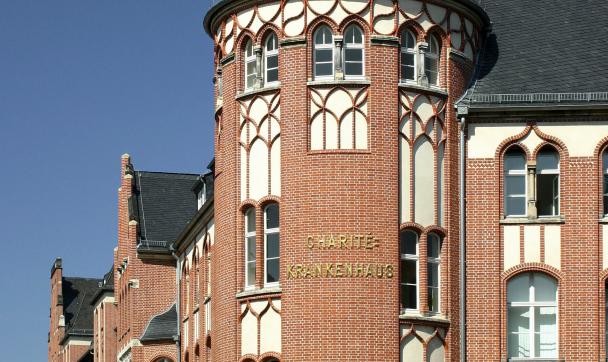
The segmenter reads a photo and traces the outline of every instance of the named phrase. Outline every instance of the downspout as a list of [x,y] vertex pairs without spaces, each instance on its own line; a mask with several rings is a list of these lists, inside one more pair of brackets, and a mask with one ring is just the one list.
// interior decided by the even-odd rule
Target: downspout
[[176,356],[177,362],[181,362],[181,346],[180,342],[181,336],[180,331],[181,327],[180,318],[180,277],[180,265],[178,256],[176,255],[174,245],[170,245],[171,254],[176,262],[176,277],[175,275],[176,281],[176,298],[177,330],[176,334],[173,338],[175,342],[177,355]]
[[462,116],[460,119],[460,141],[459,164],[459,212],[460,216],[459,225],[459,277],[460,281],[459,285],[460,303],[459,308],[460,348],[460,362],[466,362],[466,284],[466,270],[465,223],[465,139],[466,117]]

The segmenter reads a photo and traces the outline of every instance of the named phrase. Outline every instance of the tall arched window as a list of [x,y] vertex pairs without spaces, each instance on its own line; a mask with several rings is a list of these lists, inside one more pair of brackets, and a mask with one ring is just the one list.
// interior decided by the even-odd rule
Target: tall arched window
[[264,233],[264,251],[265,265],[264,282],[265,286],[269,286],[278,285],[280,274],[280,236],[279,213],[279,208],[278,204],[269,204],[264,211],[265,216]]
[[526,202],[526,158],[524,153],[519,147],[512,147],[504,154],[504,194],[505,216],[525,216],[527,207]]
[[604,216],[608,216],[608,150],[606,150],[602,155],[602,175],[604,182],[604,189],[603,187],[604,195]]
[[253,42],[249,39],[245,46],[245,55],[244,59],[245,63],[245,88],[250,89],[254,87],[256,75],[256,57],[253,48]]
[[321,25],[314,33],[314,75],[316,79],[323,78],[333,78],[334,72],[334,58],[333,51],[334,47],[333,42],[333,35],[329,27],[325,25]]
[[508,334],[508,358],[557,358],[558,343],[557,322],[557,283],[555,279],[542,273],[529,272],[521,274],[511,279],[507,286],[507,304],[508,314],[507,318]]
[[416,80],[416,38],[413,33],[409,30],[404,30],[401,35],[401,79],[404,81],[411,81]]
[[360,78],[364,76],[364,36],[361,28],[355,25],[347,27],[344,38],[345,49],[344,52],[345,76],[347,78]]
[[264,69],[265,67],[265,77],[264,81],[266,85],[269,85],[278,82],[278,71],[279,67],[278,60],[279,54],[278,41],[277,37],[275,33],[271,33],[267,38],[265,42]]
[[418,294],[419,272],[418,263],[419,259],[418,246],[419,237],[417,233],[411,230],[405,230],[400,232],[400,256],[401,262],[400,271],[400,295],[402,312],[408,310],[418,310]]
[[440,313],[440,266],[442,242],[441,238],[436,233],[429,233],[427,236],[427,273],[428,295],[428,310],[433,313]]
[[245,284],[246,288],[251,288],[255,286],[256,278],[256,225],[255,208],[251,207],[246,211],[245,218]]
[[559,164],[559,156],[556,150],[549,146],[542,148],[537,156],[536,183],[536,205],[539,216],[555,216],[559,215],[559,175],[560,171]]
[[425,73],[427,78],[430,85],[439,85],[439,70],[441,50],[440,44],[435,36],[430,36],[429,41],[429,50],[425,54]]

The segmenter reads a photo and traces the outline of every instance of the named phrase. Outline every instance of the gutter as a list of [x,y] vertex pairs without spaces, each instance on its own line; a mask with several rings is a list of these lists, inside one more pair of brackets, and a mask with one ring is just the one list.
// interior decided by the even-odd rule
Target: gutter
[[466,362],[466,272],[466,247],[465,239],[466,235],[465,230],[465,163],[465,139],[466,117],[462,115],[460,127],[460,142],[459,165],[459,212],[460,216],[459,221],[459,290],[460,297],[459,312],[460,346],[460,362]]
[[180,344],[181,336],[181,332],[180,326],[181,328],[180,317],[180,294],[179,290],[180,280],[180,265],[179,259],[175,252],[172,244],[170,248],[171,250],[171,254],[176,262],[175,274],[176,282],[176,312],[177,316],[176,320],[177,326],[176,334],[173,338],[175,342],[176,346],[176,362],[181,362],[181,342]]

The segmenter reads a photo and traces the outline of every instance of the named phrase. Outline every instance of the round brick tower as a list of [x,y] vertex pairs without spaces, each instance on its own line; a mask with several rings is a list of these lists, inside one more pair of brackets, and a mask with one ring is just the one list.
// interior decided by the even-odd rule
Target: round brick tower
[[212,310],[211,353],[213,361],[457,361],[459,353],[458,172],[459,129],[453,105],[469,84],[487,17],[471,0],[290,0],[272,1],[226,0],[218,2],[205,17],[205,28],[215,41],[216,81],[215,215],[216,239],[212,253]]

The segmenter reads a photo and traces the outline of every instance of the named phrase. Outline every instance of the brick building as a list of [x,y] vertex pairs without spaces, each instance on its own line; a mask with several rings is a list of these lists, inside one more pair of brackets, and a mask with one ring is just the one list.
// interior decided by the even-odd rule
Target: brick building
[[[214,361],[261,362],[290,361],[595,361],[607,359],[608,195],[608,27],[600,19],[608,17],[608,3],[596,0],[582,2],[469,0],[221,0],[207,12],[203,25],[214,41],[215,75],[215,159],[202,176],[135,171],[127,155],[121,163],[122,183],[119,192],[119,241],[115,253],[113,291],[93,302],[98,317],[100,300],[107,301],[108,324],[91,333],[94,360],[144,361]],[[60,352],[57,322],[62,310],[52,308],[49,359]],[[565,44],[580,44],[584,38],[584,51],[565,50]],[[113,320],[115,335],[102,343]],[[52,275],[54,303],[58,276]]]

